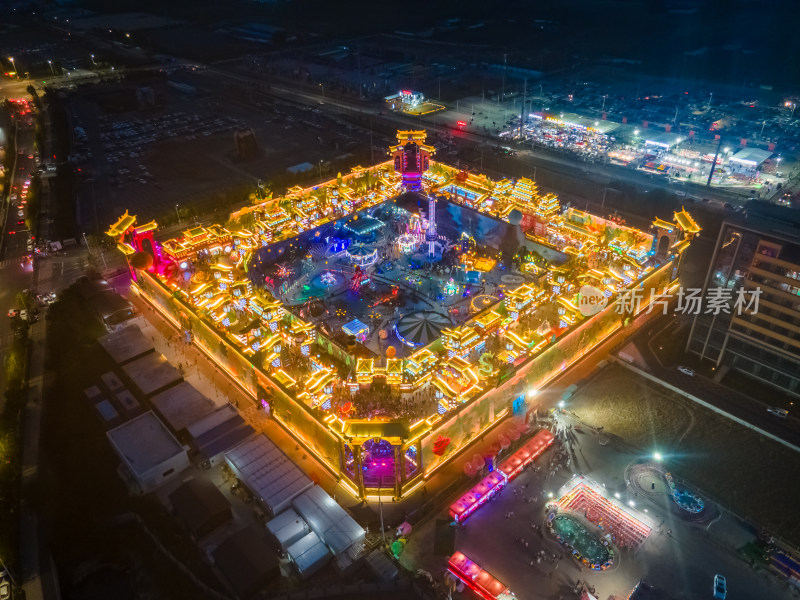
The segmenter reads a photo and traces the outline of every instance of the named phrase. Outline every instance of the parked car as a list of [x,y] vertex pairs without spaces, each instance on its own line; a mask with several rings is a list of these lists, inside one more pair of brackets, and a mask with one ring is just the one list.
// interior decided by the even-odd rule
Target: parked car
[[678,365],[677,370],[682,373],[689,376],[694,376],[695,374],[694,370],[690,368],[683,366],[679,366]]
[[11,588],[10,584],[7,580],[3,580],[0,584],[0,600],[9,600],[11,597]]
[[714,578],[713,596],[715,599],[724,600],[726,599],[727,591],[727,587],[726,578],[720,574],[716,574]]
[[28,312],[26,309],[22,309],[19,313],[19,316],[22,320],[27,322],[28,320]]
[[788,415],[788,410],[784,409],[772,407],[767,408],[767,412],[777,417],[782,418],[786,418]]
[[7,312],[8,317],[12,318],[18,316],[19,312],[17,309],[11,308],[13,309],[9,309],[8,314]]

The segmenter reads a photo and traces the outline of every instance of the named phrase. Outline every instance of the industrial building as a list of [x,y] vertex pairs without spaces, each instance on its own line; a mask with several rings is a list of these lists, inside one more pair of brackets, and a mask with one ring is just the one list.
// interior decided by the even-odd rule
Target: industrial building
[[136,484],[141,492],[145,493],[151,491],[166,481],[176,476],[189,466],[189,462],[187,452],[170,432],[152,412],[149,411],[107,432],[108,438],[113,448],[121,460],[124,473],[131,482]]

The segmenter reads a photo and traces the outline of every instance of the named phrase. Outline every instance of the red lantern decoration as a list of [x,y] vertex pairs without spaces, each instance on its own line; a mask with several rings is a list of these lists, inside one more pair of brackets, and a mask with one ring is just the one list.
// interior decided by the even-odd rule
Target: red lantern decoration
[[433,445],[433,453],[438,456],[443,456],[445,452],[451,441],[450,438],[445,438],[440,434],[437,438]]

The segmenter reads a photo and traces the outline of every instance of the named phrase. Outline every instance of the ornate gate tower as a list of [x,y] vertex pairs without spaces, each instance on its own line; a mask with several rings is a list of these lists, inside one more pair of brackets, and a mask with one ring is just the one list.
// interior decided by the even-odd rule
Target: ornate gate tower
[[394,160],[395,172],[402,174],[403,184],[408,191],[421,191],[421,175],[428,170],[430,157],[434,154],[435,148],[424,143],[426,138],[426,131],[420,131],[398,131],[397,136],[398,144],[390,147],[390,152]]
[[[136,215],[129,215],[127,210],[109,229],[106,234],[117,241],[117,246],[125,255],[130,265],[131,257],[137,253],[143,252],[149,254],[152,259],[152,266],[157,268],[163,263],[160,248],[152,237],[158,225],[154,221],[141,225],[136,225]],[[131,268],[132,276],[136,279],[135,270]]]

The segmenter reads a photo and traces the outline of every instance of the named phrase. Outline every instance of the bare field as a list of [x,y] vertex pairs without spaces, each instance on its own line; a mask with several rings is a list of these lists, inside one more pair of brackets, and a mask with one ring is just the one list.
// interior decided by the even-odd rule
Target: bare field
[[796,498],[800,491],[800,482],[794,474],[800,472],[800,455],[788,448],[617,366],[611,366],[570,401],[570,408],[580,419],[594,426],[603,426],[606,432],[641,450],[643,455],[658,450],[665,455],[670,470],[733,511],[756,522],[778,536],[800,544],[800,522],[796,518]]

